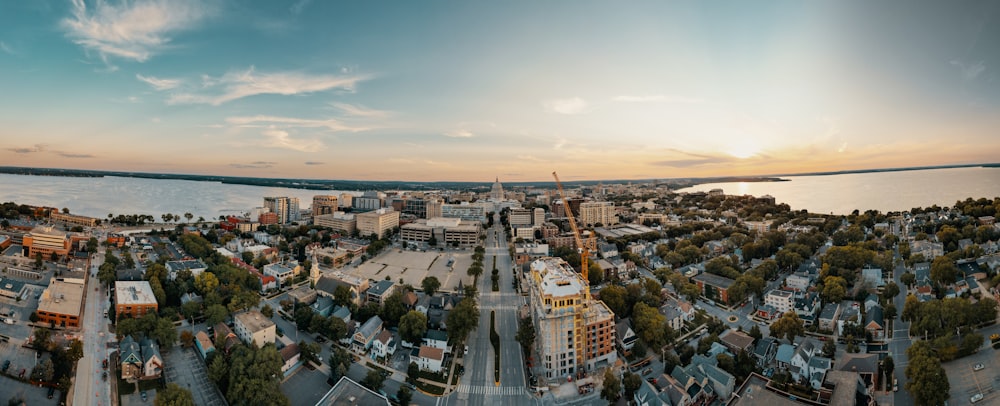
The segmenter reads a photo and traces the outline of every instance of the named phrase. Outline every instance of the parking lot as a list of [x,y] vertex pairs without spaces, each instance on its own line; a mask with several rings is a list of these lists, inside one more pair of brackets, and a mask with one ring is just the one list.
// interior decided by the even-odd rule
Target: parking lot
[[[962,404],[969,402],[970,398],[978,393],[982,393],[983,397],[977,404],[988,405],[1000,404],[1000,391],[996,390],[1000,387],[1000,367],[997,363],[1000,351],[987,347],[975,354],[943,364],[948,376],[951,388],[949,403]],[[983,370],[974,371],[976,364],[983,364]]]
[[180,386],[191,391],[196,405],[217,406],[224,406],[225,403],[221,394],[212,382],[208,379],[205,365],[195,349],[184,349],[176,346],[169,352],[164,354],[164,370],[166,381]]
[[295,373],[284,381],[280,387],[282,393],[286,395],[292,405],[314,405],[328,392],[331,386],[326,383],[328,375],[318,370],[310,370],[304,366],[299,368]]
[[7,401],[16,398],[20,398],[28,405],[57,405],[61,394],[56,390],[53,399],[48,399],[47,396],[48,389],[30,385],[9,378],[5,376],[0,376],[0,400]]
[[[472,278],[468,276],[466,272],[472,262],[470,252],[466,251],[423,252],[390,250],[378,257],[370,260],[353,269],[345,270],[349,274],[360,277],[375,280],[383,280],[388,276],[392,280],[398,282],[400,278],[405,283],[414,286],[420,286],[421,281],[428,276],[434,276],[440,281],[442,290],[456,290],[460,279],[464,286],[472,282]],[[487,269],[491,264],[483,264]],[[450,259],[453,264],[448,265]],[[483,272],[488,273],[489,268]]]
[[30,374],[35,365],[36,351],[24,348],[19,345],[12,342],[0,342],[0,362],[8,361],[12,362],[5,373],[16,376],[24,369],[26,374]]

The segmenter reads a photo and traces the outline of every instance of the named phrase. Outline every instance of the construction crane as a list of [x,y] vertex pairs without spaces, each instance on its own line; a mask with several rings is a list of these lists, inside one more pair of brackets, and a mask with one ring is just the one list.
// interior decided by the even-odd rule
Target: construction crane
[[580,251],[581,261],[581,274],[584,281],[586,291],[586,295],[589,299],[590,294],[589,289],[589,257],[591,252],[596,250],[596,241],[592,233],[586,240],[583,239],[571,208],[569,206],[566,195],[564,191],[560,179],[554,170],[552,174],[555,179],[558,191],[563,202],[563,204],[577,246]]

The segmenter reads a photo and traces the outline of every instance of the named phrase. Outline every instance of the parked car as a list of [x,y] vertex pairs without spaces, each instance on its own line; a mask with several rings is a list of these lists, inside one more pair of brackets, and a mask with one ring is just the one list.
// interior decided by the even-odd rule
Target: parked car
[[980,363],[978,363],[974,365],[974,371],[979,371],[985,368],[984,364]]
[[50,399],[51,399],[54,397],[55,389],[54,387],[49,387],[47,394],[47,398]]
[[970,398],[970,403],[976,403],[982,400],[983,398],[983,394],[981,393],[977,393]]
[[147,395],[145,391],[142,391],[140,394],[142,401],[145,402],[147,401]]

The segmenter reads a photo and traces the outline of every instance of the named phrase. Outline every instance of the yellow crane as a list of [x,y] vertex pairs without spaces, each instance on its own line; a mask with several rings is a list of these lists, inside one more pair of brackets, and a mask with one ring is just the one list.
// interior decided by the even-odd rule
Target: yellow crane
[[586,240],[583,239],[580,231],[568,202],[560,180],[556,172],[553,170],[553,175],[571,228],[577,246],[580,251],[581,261],[581,274],[585,284],[586,291],[586,295],[589,299],[590,294],[589,289],[589,257],[591,252],[596,250],[596,241],[592,233]]

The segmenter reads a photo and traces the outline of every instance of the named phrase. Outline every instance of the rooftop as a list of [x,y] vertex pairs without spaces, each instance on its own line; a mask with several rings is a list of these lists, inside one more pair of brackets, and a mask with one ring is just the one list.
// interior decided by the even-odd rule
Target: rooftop
[[84,287],[83,283],[69,282],[55,279],[50,282],[49,286],[43,293],[39,301],[38,310],[51,313],[73,315],[80,315],[81,307],[84,296]]
[[582,279],[569,264],[560,258],[547,257],[539,259],[531,263],[531,268],[533,272],[538,272],[541,279],[540,288],[543,295],[557,297],[578,295],[582,290],[584,285]]
[[442,349],[426,346],[421,346],[419,350],[419,357],[424,358],[435,360],[443,360],[444,353]]
[[344,375],[316,404],[316,406],[339,406],[368,405],[389,405],[389,401],[383,396],[364,387],[358,383],[345,376]]
[[243,324],[250,332],[257,332],[270,327],[274,327],[275,323],[256,310],[251,310],[246,312],[238,314],[234,316],[237,322]]
[[734,399],[729,404],[732,406],[783,406],[798,405],[800,404],[776,393],[767,390],[766,387],[768,380],[754,373],[743,384],[734,395]]
[[115,281],[116,300],[116,304],[123,305],[136,305],[157,304],[157,301],[148,281]]

